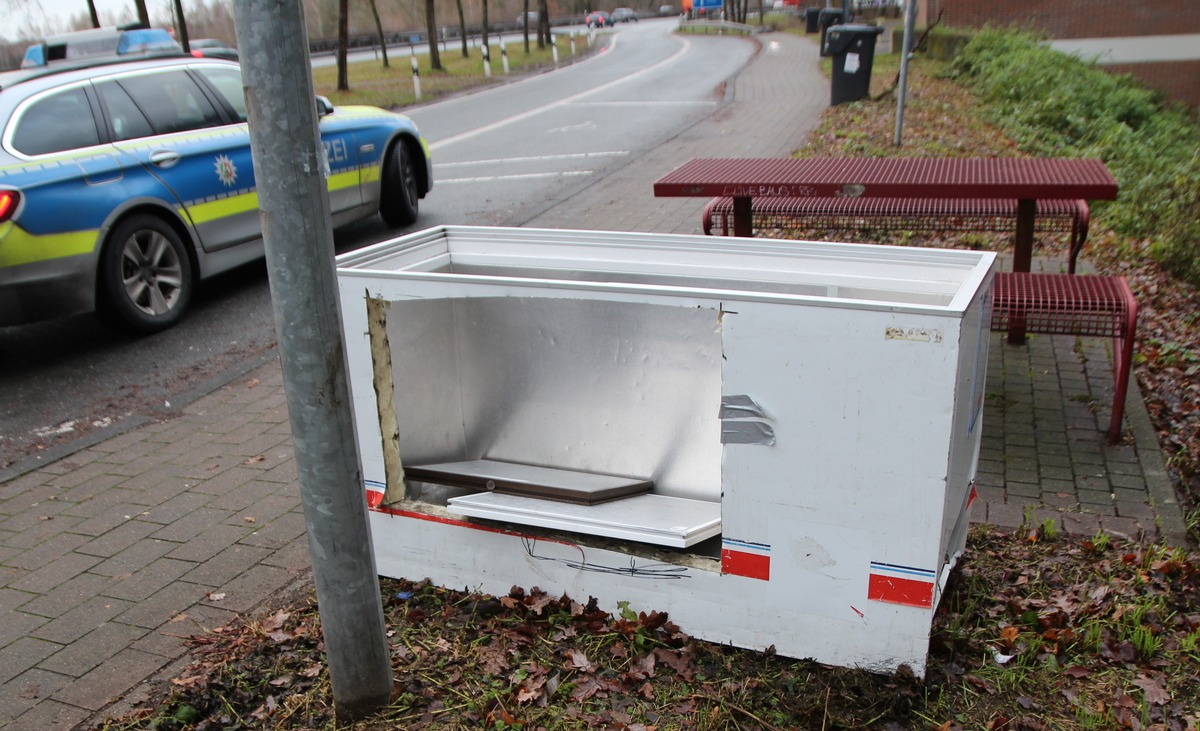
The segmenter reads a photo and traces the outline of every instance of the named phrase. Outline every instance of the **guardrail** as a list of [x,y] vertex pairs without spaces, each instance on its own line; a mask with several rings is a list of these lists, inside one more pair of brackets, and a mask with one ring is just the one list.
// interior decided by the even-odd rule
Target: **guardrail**
[[677,29],[684,32],[701,34],[736,35],[752,35],[758,32],[757,28],[749,25],[725,21],[697,20],[681,20]]

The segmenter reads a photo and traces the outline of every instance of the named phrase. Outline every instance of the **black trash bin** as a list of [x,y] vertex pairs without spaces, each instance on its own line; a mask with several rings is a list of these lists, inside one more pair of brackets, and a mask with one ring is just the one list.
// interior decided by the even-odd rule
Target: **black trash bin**
[[861,100],[869,95],[869,91],[874,52],[877,37],[885,30],[881,27],[866,25],[836,25],[829,28],[825,36],[824,55],[833,56],[831,105],[836,105],[845,102]]
[[818,10],[818,23],[820,35],[820,54],[822,57],[828,55],[826,51],[826,36],[827,32],[830,27],[848,22],[843,8],[826,7]]
[[818,21],[821,10],[822,9],[813,7],[814,8],[807,8],[805,12],[805,33],[816,33],[819,28]]

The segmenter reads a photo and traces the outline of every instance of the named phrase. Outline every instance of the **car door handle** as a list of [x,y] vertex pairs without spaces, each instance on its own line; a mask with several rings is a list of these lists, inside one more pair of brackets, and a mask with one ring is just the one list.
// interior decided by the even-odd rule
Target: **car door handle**
[[170,150],[156,150],[151,153],[149,159],[152,165],[162,168],[168,168],[172,167],[179,162],[182,157],[180,153]]

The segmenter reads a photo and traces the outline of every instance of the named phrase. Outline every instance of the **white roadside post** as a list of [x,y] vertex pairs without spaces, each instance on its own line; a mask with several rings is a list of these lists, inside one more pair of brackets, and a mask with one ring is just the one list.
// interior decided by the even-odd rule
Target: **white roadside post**
[[551,32],[550,36],[552,52],[552,58],[554,65],[558,65],[559,61],[557,43],[557,35]]
[[411,64],[413,80],[414,92],[415,98],[420,101],[421,97],[421,92],[419,70],[418,62],[414,54],[411,58]]
[[505,75],[509,75],[509,62],[506,49],[506,43],[502,38],[500,42],[500,47],[502,58],[503,71]]
[[487,44],[481,44],[482,51],[483,67],[485,77],[490,79],[492,75],[490,63],[489,48]]
[[913,37],[915,33],[915,24],[917,9],[915,0],[908,0],[905,7],[904,26],[897,96],[897,108],[893,142],[894,146],[901,146],[902,142],[904,109],[907,95],[907,80],[908,64],[912,51]]

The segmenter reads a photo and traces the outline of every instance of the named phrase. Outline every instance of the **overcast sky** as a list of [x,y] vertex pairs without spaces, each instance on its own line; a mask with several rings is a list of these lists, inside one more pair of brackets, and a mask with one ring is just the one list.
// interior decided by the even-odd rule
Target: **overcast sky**
[[[5,5],[7,20],[0,29],[0,33],[10,40],[25,31],[32,30],[48,33],[67,31],[70,18],[83,14],[86,18],[88,11],[88,0],[3,0],[1,4]],[[136,20],[136,7],[133,0],[94,0],[102,25],[110,25],[115,23]],[[172,0],[146,0],[152,22],[161,24],[167,19],[167,10],[172,4]]]

